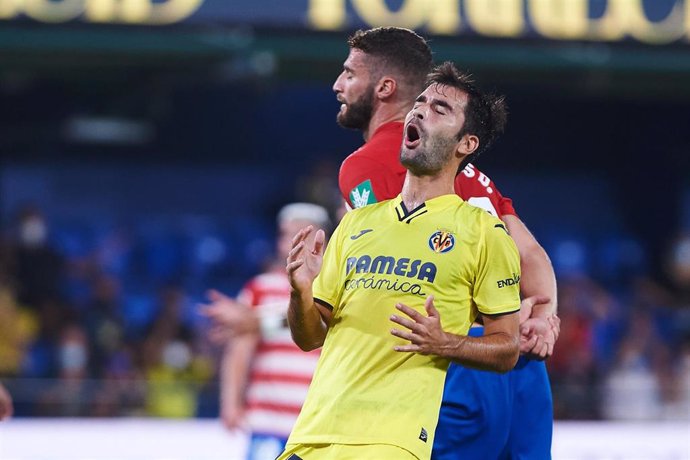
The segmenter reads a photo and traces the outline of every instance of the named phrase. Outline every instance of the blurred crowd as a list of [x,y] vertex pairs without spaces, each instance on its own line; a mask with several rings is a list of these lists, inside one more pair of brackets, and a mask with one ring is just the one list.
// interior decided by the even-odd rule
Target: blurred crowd
[[[131,254],[137,248],[115,231],[89,252],[75,252],[51,236],[58,232],[40,208],[25,205],[3,226],[0,254],[0,377],[14,397],[16,416],[66,416],[109,417],[113,416],[214,417],[218,415],[218,365],[220,349],[208,340],[208,326],[197,310],[205,288],[219,287],[203,276],[196,289],[172,277],[152,284],[134,297],[121,273],[135,271],[146,282],[141,270],[132,267],[142,262]],[[561,334],[554,356],[548,361],[557,419],[599,419],[632,420],[690,419],[690,235],[683,235],[670,245],[662,282],[649,274],[641,245],[617,243],[616,266],[594,277],[578,263],[584,250],[575,242],[564,241],[550,253],[558,275]],[[256,258],[250,266],[257,273],[270,251],[256,249],[242,255]],[[306,190],[303,196],[338,196],[324,194],[319,181],[313,181],[316,190]]]
[[189,298],[181,284],[165,283],[146,297],[123,299],[122,280],[109,268],[112,260],[103,254],[116,246],[111,242],[77,257],[68,257],[51,243],[49,223],[39,209],[28,206],[20,210],[3,236],[0,261],[0,374],[13,396],[16,416],[115,416],[146,415],[164,417],[190,417],[215,414],[217,403],[217,389],[213,384],[216,358],[212,347],[195,317]]

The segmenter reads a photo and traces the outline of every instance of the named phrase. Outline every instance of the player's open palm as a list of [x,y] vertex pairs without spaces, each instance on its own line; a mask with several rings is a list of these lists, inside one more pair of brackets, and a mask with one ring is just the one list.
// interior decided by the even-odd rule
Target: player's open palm
[[286,268],[292,288],[299,292],[310,289],[313,281],[319,273],[322,265],[325,242],[325,234],[322,229],[314,232],[314,226],[309,226],[300,230],[295,236],[292,241],[292,248],[287,258],[287,264]]

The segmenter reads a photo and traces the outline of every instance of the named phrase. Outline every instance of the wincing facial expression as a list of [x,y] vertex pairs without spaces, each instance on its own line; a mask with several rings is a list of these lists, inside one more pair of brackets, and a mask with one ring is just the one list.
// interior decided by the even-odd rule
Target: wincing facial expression
[[366,129],[372,116],[374,96],[374,84],[371,80],[371,73],[367,64],[367,54],[360,50],[353,47],[343,65],[343,70],[336,80],[333,86],[337,99],[341,104],[340,110],[337,116],[337,123],[346,128],[362,130]]
[[458,148],[459,141],[458,136],[462,129],[465,121],[464,111],[469,99],[465,92],[456,88],[443,85],[432,84],[418,97],[413,108],[406,116],[403,142],[401,150],[401,163],[414,174],[420,176],[437,174],[450,162]]

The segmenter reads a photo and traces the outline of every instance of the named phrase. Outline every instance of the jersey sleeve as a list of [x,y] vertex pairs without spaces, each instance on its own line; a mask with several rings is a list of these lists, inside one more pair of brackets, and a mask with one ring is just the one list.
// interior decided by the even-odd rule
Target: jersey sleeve
[[478,260],[478,272],[475,280],[473,296],[477,308],[481,313],[490,315],[515,312],[519,310],[520,304],[519,284],[520,280],[520,261],[517,249],[504,224],[497,219],[487,219],[483,242],[479,247]]
[[456,177],[454,184],[455,192],[468,203],[485,210],[496,217],[500,217],[506,215],[517,215],[511,199],[502,195],[493,181],[469,162],[465,167]]
[[348,213],[334,231],[326,247],[322,263],[321,271],[314,281],[312,288],[314,299],[320,303],[335,309],[338,305],[341,294],[342,278],[344,270],[343,263],[340,256],[342,247],[343,224],[347,219]]
[[386,165],[373,160],[367,156],[352,155],[343,162],[340,172],[339,183],[342,196],[350,207],[354,209],[396,197],[401,191],[405,173],[401,166],[402,171],[391,170]]

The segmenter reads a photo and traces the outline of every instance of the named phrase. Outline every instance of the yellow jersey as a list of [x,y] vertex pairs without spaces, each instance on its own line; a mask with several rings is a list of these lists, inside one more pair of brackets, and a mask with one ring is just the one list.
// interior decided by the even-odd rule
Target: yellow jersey
[[456,195],[443,195],[430,200],[413,210],[407,210],[400,197],[348,212],[333,234],[326,250],[321,271],[313,286],[315,300],[332,308],[332,320],[306,401],[289,439],[289,444],[389,444],[403,448],[420,458],[429,458],[441,402],[445,376],[449,361],[440,357],[394,351],[392,347],[408,343],[392,335],[389,330],[402,327],[390,321],[391,314],[402,314],[395,309],[395,303],[401,302],[426,315],[423,304],[428,295],[433,295],[444,331],[464,335],[479,312],[490,314],[510,313],[520,309],[519,287],[520,269],[518,252],[503,223],[486,212],[465,202]]

